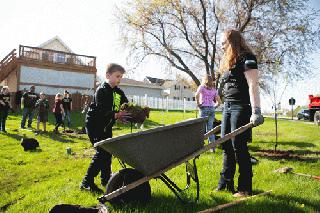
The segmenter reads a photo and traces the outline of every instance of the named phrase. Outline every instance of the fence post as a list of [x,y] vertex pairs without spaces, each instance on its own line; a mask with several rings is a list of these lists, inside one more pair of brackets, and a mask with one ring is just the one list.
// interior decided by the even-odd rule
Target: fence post
[[168,113],[169,105],[169,97],[167,95],[166,100],[166,110]]
[[147,101],[148,95],[146,93],[144,97],[144,103],[145,101],[144,105],[147,106],[148,106],[148,99]]

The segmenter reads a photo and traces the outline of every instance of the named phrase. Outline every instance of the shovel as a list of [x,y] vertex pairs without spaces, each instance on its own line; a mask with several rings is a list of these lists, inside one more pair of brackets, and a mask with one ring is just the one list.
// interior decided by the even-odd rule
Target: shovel
[[320,176],[316,176],[308,174],[300,173],[293,172],[293,168],[287,167],[282,167],[284,168],[280,168],[274,171],[274,172],[279,173],[291,173],[296,175],[308,177],[316,180],[320,181]]

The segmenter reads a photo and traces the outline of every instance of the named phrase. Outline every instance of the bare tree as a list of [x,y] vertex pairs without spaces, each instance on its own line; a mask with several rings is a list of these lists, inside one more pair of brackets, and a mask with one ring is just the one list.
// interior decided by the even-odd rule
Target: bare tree
[[260,63],[260,67],[264,76],[274,71],[271,66],[277,58],[282,58],[282,71],[290,67],[289,78],[293,78],[309,71],[307,64],[306,56],[318,46],[320,31],[316,18],[320,13],[308,8],[308,2],[301,0],[214,0],[210,1],[200,0],[131,0],[118,10],[118,23],[121,28],[123,42],[130,50],[130,57],[136,66],[148,56],[155,56],[161,61],[166,63],[180,71],[186,73],[198,85],[200,84],[199,77],[205,73],[213,76],[221,57],[220,45],[218,43],[220,33],[227,28],[235,28],[241,31],[249,41],[256,53]]

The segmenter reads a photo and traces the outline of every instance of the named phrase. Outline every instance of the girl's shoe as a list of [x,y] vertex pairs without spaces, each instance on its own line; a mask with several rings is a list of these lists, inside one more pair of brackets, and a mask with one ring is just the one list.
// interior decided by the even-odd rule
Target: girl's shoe
[[238,191],[237,193],[233,194],[233,197],[238,198],[247,197],[252,195],[253,194],[247,191]]

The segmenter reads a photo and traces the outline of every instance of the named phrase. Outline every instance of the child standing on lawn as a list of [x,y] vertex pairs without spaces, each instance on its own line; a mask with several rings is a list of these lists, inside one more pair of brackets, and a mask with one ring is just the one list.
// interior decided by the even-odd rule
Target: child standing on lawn
[[55,97],[55,101],[53,109],[53,112],[55,116],[56,122],[54,132],[57,133],[58,133],[58,127],[64,125],[63,122],[62,115],[63,117],[64,111],[62,99],[62,95],[59,93],[57,93]]
[[46,132],[46,123],[48,120],[48,115],[49,103],[47,99],[46,98],[45,94],[42,91],[40,94],[40,99],[36,102],[36,106],[38,109],[37,126],[37,133],[38,133],[41,131],[39,130],[40,122],[43,124],[43,131]]
[[64,96],[62,100],[63,104],[64,112],[64,121],[66,121],[69,128],[71,127],[71,118],[72,102],[72,98],[70,96],[69,92],[65,90],[64,92]]
[[[121,104],[129,102],[124,93],[118,86],[119,85],[125,70],[122,66],[113,63],[108,65],[106,72],[106,81],[99,86],[96,91],[92,102],[89,107],[86,117],[86,130],[92,145],[102,140],[112,137],[112,127],[117,119],[118,120],[125,123],[129,115],[126,111],[119,111]],[[93,157],[86,174],[79,188],[90,191],[101,191],[94,182],[94,178],[101,172],[100,176],[102,185],[105,186],[110,178],[111,172],[111,161],[112,155],[106,151],[97,146],[95,155]]]

